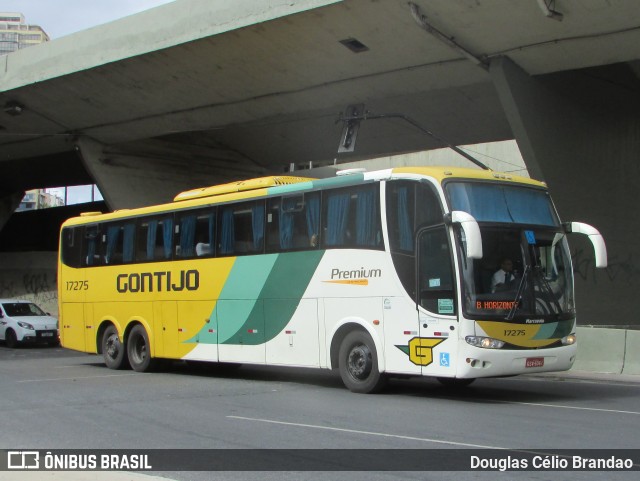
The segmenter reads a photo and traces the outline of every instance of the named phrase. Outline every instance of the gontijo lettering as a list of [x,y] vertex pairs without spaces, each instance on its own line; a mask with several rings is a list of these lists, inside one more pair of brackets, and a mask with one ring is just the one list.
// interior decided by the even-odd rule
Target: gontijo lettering
[[116,279],[116,288],[118,292],[123,293],[130,292],[134,293],[141,292],[184,291],[182,290],[194,291],[199,288],[199,270],[191,269],[193,270],[181,270],[177,275],[169,271],[149,272],[125,274],[119,274]]

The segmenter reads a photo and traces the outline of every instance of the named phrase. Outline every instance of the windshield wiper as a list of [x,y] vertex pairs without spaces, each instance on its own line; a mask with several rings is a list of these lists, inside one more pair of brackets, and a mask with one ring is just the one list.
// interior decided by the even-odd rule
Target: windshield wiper
[[511,308],[509,312],[506,317],[506,321],[511,321],[515,315],[516,312],[519,307],[522,300],[522,295],[527,284],[527,280],[528,274],[531,269],[531,265],[526,265],[514,300]]
[[535,276],[540,282],[542,290],[546,293],[549,298],[550,302],[554,304],[556,308],[558,315],[562,313],[562,307],[559,302],[555,295],[551,286],[543,273],[542,268],[538,266],[536,269]]

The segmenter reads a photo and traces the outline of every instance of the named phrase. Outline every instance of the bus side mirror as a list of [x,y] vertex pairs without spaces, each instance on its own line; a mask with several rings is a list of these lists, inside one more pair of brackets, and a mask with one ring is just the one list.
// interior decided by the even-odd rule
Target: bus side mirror
[[605,243],[603,238],[597,229],[588,224],[577,222],[564,223],[565,231],[567,233],[574,233],[586,235],[589,239],[594,247],[595,261],[595,268],[607,268],[607,252]]
[[483,256],[482,239],[479,226],[474,217],[463,211],[453,211],[445,217],[445,222],[448,223],[459,224],[461,227],[466,248],[466,256],[470,259],[481,259]]

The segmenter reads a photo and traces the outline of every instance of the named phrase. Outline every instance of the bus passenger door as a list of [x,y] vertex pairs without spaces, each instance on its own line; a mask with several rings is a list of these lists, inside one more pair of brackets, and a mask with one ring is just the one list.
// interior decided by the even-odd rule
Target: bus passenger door
[[440,225],[421,230],[418,235],[418,253],[417,258],[418,284],[417,288],[418,298],[418,314],[420,337],[416,342],[413,353],[421,365],[423,375],[442,377],[455,377],[455,361],[458,348],[456,287],[450,245],[446,226]]

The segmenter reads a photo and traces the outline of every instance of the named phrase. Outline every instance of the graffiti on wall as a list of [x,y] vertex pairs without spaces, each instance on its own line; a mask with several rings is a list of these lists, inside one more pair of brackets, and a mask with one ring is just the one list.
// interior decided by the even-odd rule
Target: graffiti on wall
[[46,311],[53,313],[57,312],[58,297],[57,294],[57,275],[56,271],[42,270],[20,271],[16,270],[5,270],[0,273],[0,298],[23,299],[33,301]]
[[597,283],[598,277],[602,280],[602,276],[596,276],[596,271],[603,271],[607,279],[611,282],[621,282],[628,283],[632,281],[640,275],[640,268],[635,265],[632,252],[623,257],[618,255],[609,256],[608,261],[608,267],[605,269],[596,269],[592,250],[577,249],[572,252],[572,258],[574,274],[577,280],[579,278],[587,282]]

